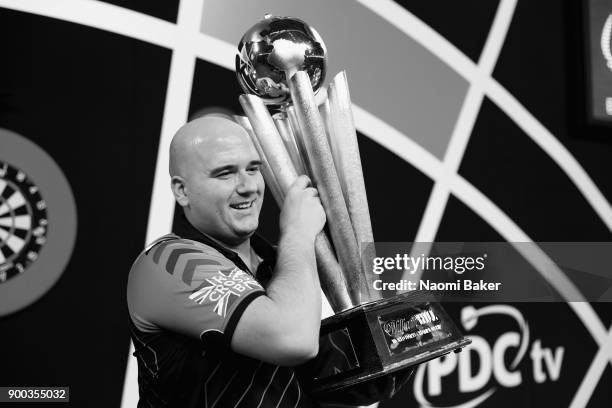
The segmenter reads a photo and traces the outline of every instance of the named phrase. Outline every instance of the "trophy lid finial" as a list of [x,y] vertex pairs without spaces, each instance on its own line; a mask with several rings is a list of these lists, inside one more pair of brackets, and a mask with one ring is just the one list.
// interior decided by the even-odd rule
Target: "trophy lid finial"
[[263,99],[266,104],[278,107],[291,100],[287,81],[296,71],[303,71],[307,73],[315,94],[323,83],[325,77],[327,60],[327,51],[322,39],[315,29],[303,21],[292,17],[283,17],[266,13],[263,19],[246,31],[238,46],[238,54],[236,58],[236,71],[239,83],[246,93],[257,95]]

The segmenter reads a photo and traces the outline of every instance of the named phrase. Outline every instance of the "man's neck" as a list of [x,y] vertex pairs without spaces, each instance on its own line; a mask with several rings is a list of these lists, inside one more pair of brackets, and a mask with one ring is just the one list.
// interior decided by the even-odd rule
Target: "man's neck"
[[259,262],[258,254],[255,254],[251,246],[250,237],[238,243],[229,243],[212,236],[209,234],[202,231],[191,221],[189,216],[185,213],[184,219],[190,226],[219,246],[229,250],[237,254],[246,266],[254,273],[257,269]]
[[250,268],[252,267],[251,258],[251,250],[250,239],[248,239],[235,247],[224,245],[238,254],[245,264]]
[[244,241],[236,245],[227,243],[201,231],[196,227],[201,233],[205,235],[210,239],[214,241],[219,245],[231,250],[235,252],[242,258],[246,265],[250,266],[251,250],[250,242],[250,238],[248,238]]
[[214,241],[219,245],[231,250],[237,253],[246,265],[250,268],[252,267],[251,258],[251,251],[250,238],[248,238],[244,241],[236,245],[230,244],[226,242],[220,240],[210,235],[203,232],[196,227],[201,233],[205,235],[210,239]]

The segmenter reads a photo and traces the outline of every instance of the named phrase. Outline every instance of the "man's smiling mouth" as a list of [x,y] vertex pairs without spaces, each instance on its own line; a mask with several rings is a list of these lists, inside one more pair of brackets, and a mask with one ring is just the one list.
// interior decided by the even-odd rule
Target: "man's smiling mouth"
[[234,209],[241,210],[248,209],[252,207],[255,201],[256,200],[251,200],[253,201],[246,201],[238,203],[232,204],[230,204],[230,207]]

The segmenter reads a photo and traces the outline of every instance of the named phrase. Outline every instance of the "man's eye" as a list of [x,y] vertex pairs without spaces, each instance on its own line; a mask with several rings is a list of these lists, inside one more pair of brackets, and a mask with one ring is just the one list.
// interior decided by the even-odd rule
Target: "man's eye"
[[219,173],[215,176],[218,178],[227,178],[232,175],[231,174],[229,171],[226,171]]
[[254,166],[247,169],[250,173],[256,173],[260,171],[260,166]]

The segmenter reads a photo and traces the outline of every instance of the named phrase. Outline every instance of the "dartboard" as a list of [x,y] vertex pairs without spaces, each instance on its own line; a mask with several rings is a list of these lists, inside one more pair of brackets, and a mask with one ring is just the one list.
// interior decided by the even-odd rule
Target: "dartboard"
[[39,253],[46,240],[46,235],[48,222],[45,202],[38,187],[30,181],[24,172],[8,163],[0,161],[0,284],[20,273],[24,272],[27,267],[38,258]]
[[71,255],[76,238],[77,223],[75,203],[70,186],[60,167],[48,153],[25,137],[6,129],[0,128],[0,316],[20,310],[34,302],[48,292],[61,276]]

